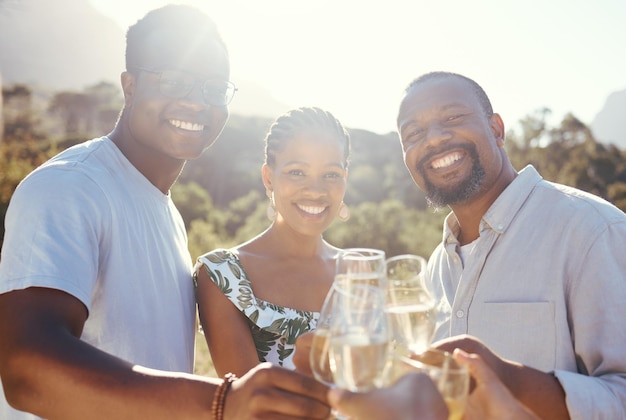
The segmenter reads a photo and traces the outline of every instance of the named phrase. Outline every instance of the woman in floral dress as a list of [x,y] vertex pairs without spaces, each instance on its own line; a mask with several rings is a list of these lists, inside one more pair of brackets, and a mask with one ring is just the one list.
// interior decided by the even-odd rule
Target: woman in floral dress
[[265,162],[262,168],[262,179],[269,199],[268,216],[272,222],[269,228],[254,238],[231,249],[216,249],[198,258],[194,273],[200,319],[217,373],[223,375],[228,372],[242,375],[260,362],[266,361],[293,369],[292,357],[296,338],[315,327],[323,301],[333,280],[338,249],[325,241],[322,235],[336,217],[347,221],[350,211],[343,201],[346,187],[350,141],[348,133],[336,118],[328,112],[317,108],[299,108],[279,117],[270,128],[265,140]]

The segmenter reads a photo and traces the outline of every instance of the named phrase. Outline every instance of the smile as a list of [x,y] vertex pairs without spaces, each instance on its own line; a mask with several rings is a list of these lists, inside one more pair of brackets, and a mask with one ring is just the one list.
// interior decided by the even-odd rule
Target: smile
[[431,162],[431,167],[435,169],[439,169],[446,168],[450,166],[462,158],[463,154],[460,152],[454,152],[449,154],[448,154],[441,158],[436,159]]
[[322,213],[326,208],[327,207],[313,206],[306,206],[298,204],[297,207],[302,211],[309,214],[316,215]]
[[178,128],[189,131],[201,131],[206,127],[202,124],[201,124],[185,121],[175,119],[172,119],[168,120],[170,124],[177,128]]

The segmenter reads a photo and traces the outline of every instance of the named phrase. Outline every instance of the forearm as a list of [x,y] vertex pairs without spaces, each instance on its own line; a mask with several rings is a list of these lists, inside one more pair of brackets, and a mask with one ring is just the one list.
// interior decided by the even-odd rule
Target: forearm
[[210,415],[211,402],[218,381],[186,374],[157,371],[131,365],[87,345],[81,347],[78,353],[68,350],[73,357],[57,357],[49,353],[45,356],[32,350],[26,352],[11,362],[11,367],[3,370],[2,379],[8,401],[18,409],[34,413],[44,418],[79,419],[107,419],[111,418],[122,419],[149,418],[153,419],[190,418],[195,419]]
[[144,370],[101,350],[79,339],[87,313],[85,307],[78,300],[63,292],[48,289],[32,288],[0,295],[0,375],[6,399],[16,409],[33,413],[45,418],[79,419],[90,418],[172,418],[171,414],[176,413],[176,418],[199,418],[200,414],[208,414],[215,387],[208,379],[188,375]]
[[506,367],[501,378],[509,389],[518,400],[542,418],[553,420],[570,419],[565,400],[565,394],[558,380],[551,374],[518,364],[509,362]]
[[[81,390],[79,394],[73,393],[69,401],[63,401],[62,394],[51,395],[54,405],[46,408],[45,418],[74,419],[135,419],[139,418],[162,419],[188,419],[209,418],[211,411],[211,404],[216,386],[204,381],[189,377],[169,378],[153,373],[149,375],[138,374],[143,378],[135,378],[129,382],[116,384],[109,387],[94,387]],[[72,387],[78,393],[78,388]]]

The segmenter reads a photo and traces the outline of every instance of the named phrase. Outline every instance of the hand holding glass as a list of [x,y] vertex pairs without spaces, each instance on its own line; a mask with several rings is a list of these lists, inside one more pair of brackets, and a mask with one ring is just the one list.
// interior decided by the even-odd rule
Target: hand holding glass
[[397,356],[395,369],[397,375],[401,376],[403,374],[414,371],[425,373],[432,379],[445,401],[449,412],[448,420],[461,420],[464,414],[466,402],[469,393],[470,375],[468,369],[458,364],[454,359],[451,353],[437,349],[429,349],[421,354],[413,354],[409,357],[405,356]]

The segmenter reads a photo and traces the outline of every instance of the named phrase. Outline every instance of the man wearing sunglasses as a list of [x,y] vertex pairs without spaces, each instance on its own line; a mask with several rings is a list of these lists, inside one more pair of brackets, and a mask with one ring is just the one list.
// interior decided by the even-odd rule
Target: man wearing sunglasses
[[326,418],[329,412],[325,396],[326,388],[314,380],[277,367],[260,366],[240,379],[223,381],[192,375],[196,317],[191,271],[192,267],[184,224],[168,193],[188,159],[194,159],[213,144],[224,127],[235,88],[229,80],[229,61],[226,48],[210,18],[187,6],[167,6],[150,12],[127,31],[126,70],[121,77],[125,104],[114,130],[109,135],[77,145],[63,152],[31,173],[15,191],[6,216],[6,232],[0,263],[0,374],[5,395],[0,397],[0,416],[3,420],[36,418],[85,419],[170,419],[290,417]]

